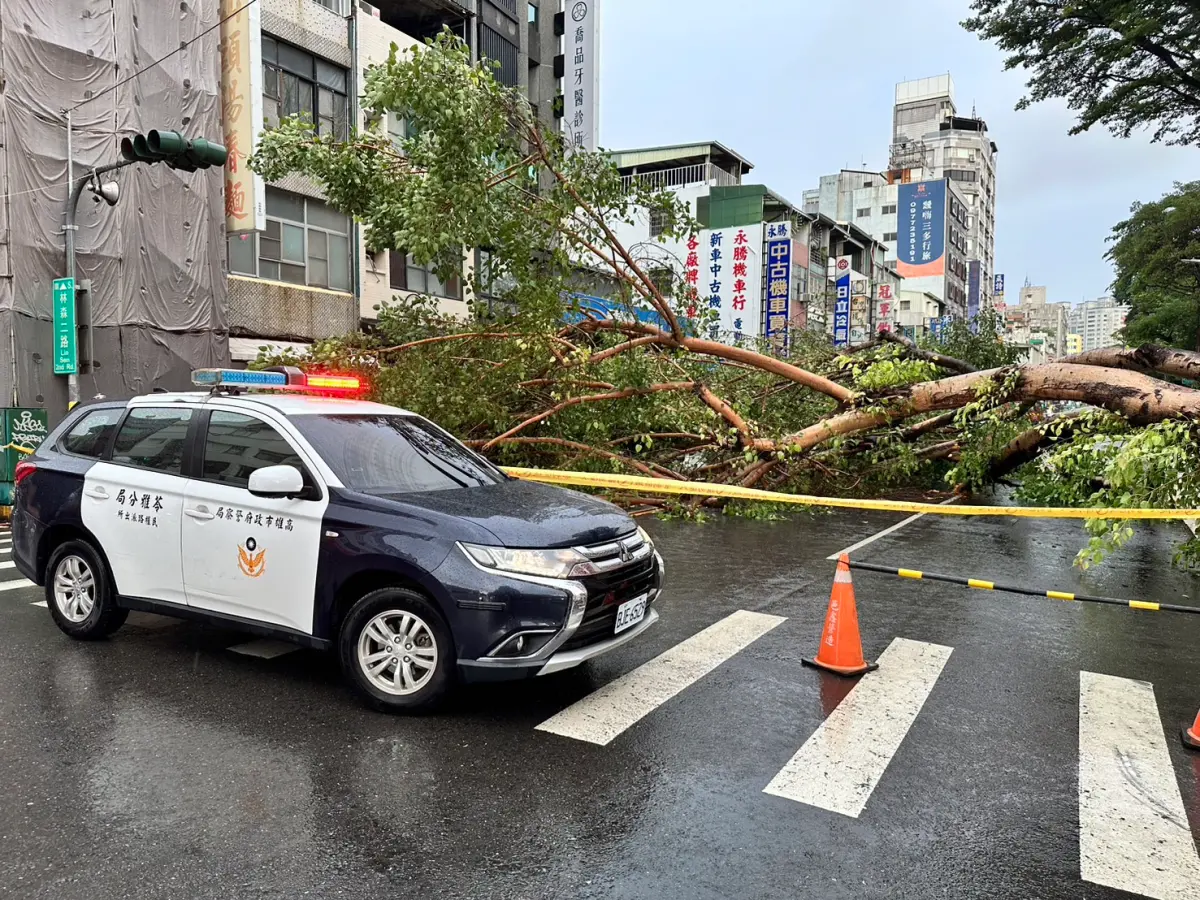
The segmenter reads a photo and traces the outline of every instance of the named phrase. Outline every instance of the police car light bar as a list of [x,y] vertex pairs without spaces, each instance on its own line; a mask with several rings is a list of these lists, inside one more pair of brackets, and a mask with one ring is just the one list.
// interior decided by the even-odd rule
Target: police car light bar
[[307,375],[296,367],[281,367],[258,371],[212,368],[193,370],[191,378],[193,385],[211,388],[286,390],[305,392],[357,392],[361,386],[360,378],[352,376],[317,374]]

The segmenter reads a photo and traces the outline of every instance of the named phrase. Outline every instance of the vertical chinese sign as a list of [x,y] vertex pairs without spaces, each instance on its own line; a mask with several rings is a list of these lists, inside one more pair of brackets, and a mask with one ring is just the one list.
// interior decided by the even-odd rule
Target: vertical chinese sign
[[849,345],[850,330],[851,286],[850,257],[838,257],[835,263],[835,275],[834,338],[834,347],[845,347]]
[[891,332],[893,328],[893,307],[894,297],[892,284],[879,284],[878,289],[878,298],[876,322],[878,331],[883,332]]
[[250,170],[247,162],[259,139],[263,121],[260,3],[246,3],[242,0],[220,0],[220,50],[222,71],[221,86],[222,119],[228,158],[225,171],[225,214],[227,235],[265,230],[265,189],[261,178]]
[[969,321],[973,321],[980,311],[982,295],[982,264],[980,260],[969,260],[968,267],[967,316]]
[[687,251],[685,266],[685,280],[684,293],[686,316],[689,320],[694,320],[700,312],[699,303],[700,263],[699,256],[701,244],[697,234],[690,234],[686,245]]
[[905,278],[937,277],[945,275],[946,217],[946,181],[939,180],[902,184],[898,188],[898,212],[897,271]]
[[787,222],[766,225],[766,264],[767,268],[766,289],[766,318],[764,336],[773,351],[781,355],[787,355],[789,339],[792,241],[790,235],[790,226]]
[[735,343],[760,336],[762,313],[762,263],[763,225],[738,226],[702,232],[700,246],[705,255],[703,277],[707,278],[707,309],[717,311],[716,321],[707,329],[709,339]]
[[70,375],[78,373],[76,317],[75,282],[73,278],[53,279],[52,286],[53,343],[53,372],[57,375]]
[[595,151],[598,145],[598,95],[599,91],[598,66],[598,0],[567,0],[565,7],[568,20],[566,32],[566,64],[564,78],[564,127],[567,146]]

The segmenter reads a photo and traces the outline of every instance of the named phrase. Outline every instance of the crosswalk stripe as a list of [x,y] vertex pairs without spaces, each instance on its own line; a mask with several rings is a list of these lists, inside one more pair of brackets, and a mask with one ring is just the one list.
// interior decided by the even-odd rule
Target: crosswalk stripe
[[33,582],[27,579],[16,579],[18,580],[0,581],[0,591],[15,590],[34,586]]
[[1200,899],[1200,863],[1170,757],[1151,683],[1081,671],[1079,710],[1079,776],[1080,874],[1085,881],[1160,900]]
[[671,648],[662,654],[592,693],[538,725],[537,730],[605,746],[634,724],[784,621],[784,617],[739,610]]
[[912,725],[952,653],[949,647],[896,637],[879,658],[879,671],[864,676],[765,788],[763,792],[851,817],[858,817]]
[[7,561],[5,562],[0,562],[0,569],[8,569],[15,568],[15,562],[11,561]]
[[48,608],[48,602],[44,600],[38,600],[40,601],[35,601],[30,605],[32,605],[44,608]]

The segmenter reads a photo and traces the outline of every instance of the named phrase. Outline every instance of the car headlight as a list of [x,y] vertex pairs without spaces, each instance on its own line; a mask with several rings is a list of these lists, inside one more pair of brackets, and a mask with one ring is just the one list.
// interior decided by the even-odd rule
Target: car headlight
[[637,528],[637,532],[644,542],[653,548],[654,543],[650,536],[643,527],[639,526]]
[[461,543],[463,550],[477,563],[483,567],[499,571],[561,579],[593,575],[599,571],[587,557],[573,549],[514,549]]

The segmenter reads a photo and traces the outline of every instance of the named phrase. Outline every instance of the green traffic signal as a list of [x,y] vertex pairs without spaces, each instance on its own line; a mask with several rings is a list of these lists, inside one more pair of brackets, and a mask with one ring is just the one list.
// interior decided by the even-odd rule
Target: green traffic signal
[[179,132],[170,130],[152,130],[144,135],[140,134],[121,140],[120,148],[122,157],[125,161],[151,163],[164,162],[170,167],[189,172],[214,166],[223,167],[227,159],[227,150],[222,144],[202,138],[189,139]]

